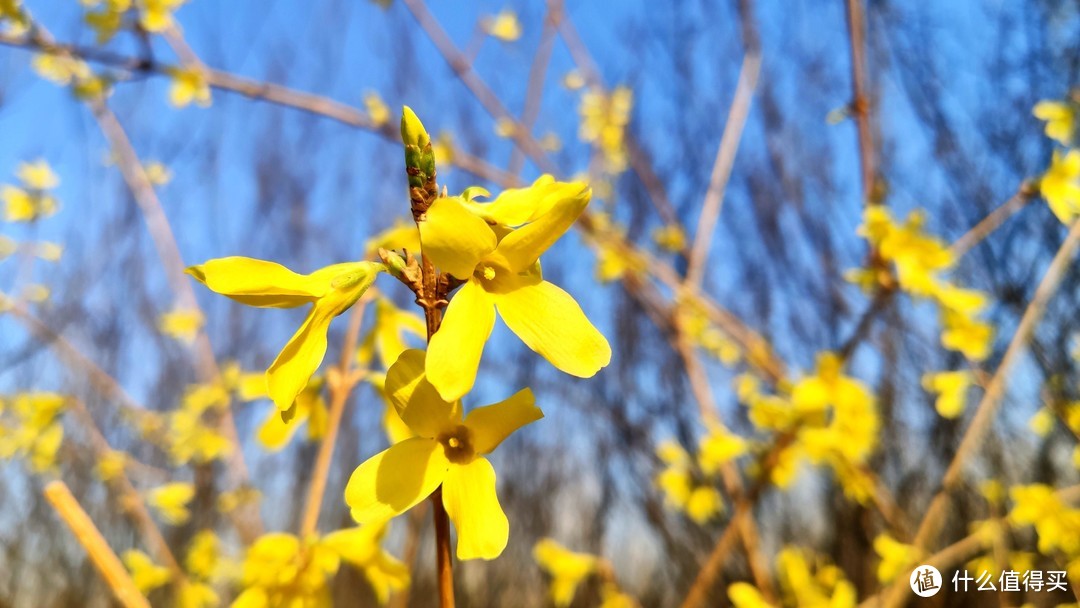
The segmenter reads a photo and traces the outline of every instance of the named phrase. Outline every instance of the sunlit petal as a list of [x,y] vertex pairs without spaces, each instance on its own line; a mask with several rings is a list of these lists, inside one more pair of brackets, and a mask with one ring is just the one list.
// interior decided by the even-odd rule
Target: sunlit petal
[[535,406],[535,402],[531,389],[525,388],[504,401],[472,410],[466,417],[464,423],[472,432],[473,446],[477,454],[486,454],[495,449],[505,438],[518,429],[543,417],[542,411]]
[[426,365],[427,377],[445,401],[453,401],[465,395],[473,386],[484,346],[493,328],[495,319],[495,309],[490,295],[474,281],[469,281],[453,297],[448,305],[440,330],[434,334],[429,344]]
[[448,428],[455,426],[461,421],[460,402],[451,404],[443,400],[425,376],[425,352],[417,349],[411,349],[403,352],[387,373],[384,388],[386,395],[405,423],[416,435],[423,437],[434,438]]
[[496,236],[484,220],[469,211],[457,197],[436,199],[427,211],[426,216],[419,224],[422,251],[439,268],[460,279],[467,279],[471,274],[482,257],[496,248]]
[[363,525],[388,519],[404,512],[430,495],[445,478],[449,464],[441,445],[433,439],[413,438],[397,444],[365,461],[352,474],[345,490],[345,500],[351,509],[352,518]]
[[502,239],[492,257],[504,261],[513,272],[521,272],[530,266],[571,227],[587,206],[591,196],[591,190],[578,183],[562,185],[548,211],[531,222],[513,231]]
[[251,306],[289,308],[312,302],[326,293],[330,288],[329,281],[316,274],[306,276],[298,274],[277,263],[245,257],[234,256],[210,260],[200,265],[189,267],[186,272],[206,285],[211,290]]
[[609,344],[602,334],[590,323],[574,299],[559,287],[545,281],[494,296],[497,309],[509,328],[528,346],[565,373],[580,377],[590,377],[610,362],[611,352]]
[[490,462],[481,457],[466,465],[453,465],[447,473],[443,486],[443,502],[448,515],[456,527],[458,539],[456,552],[459,559],[494,559],[500,555],[508,542],[509,523],[499,503],[496,493],[496,474]]
[[307,385],[310,378],[317,370],[325,355],[327,344],[327,335],[329,324],[333,317],[332,311],[327,307],[316,304],[311,310],[301,326],[289,341],[268,369],[266,375],[268,394],[280,410],[288,410],[297,396]]

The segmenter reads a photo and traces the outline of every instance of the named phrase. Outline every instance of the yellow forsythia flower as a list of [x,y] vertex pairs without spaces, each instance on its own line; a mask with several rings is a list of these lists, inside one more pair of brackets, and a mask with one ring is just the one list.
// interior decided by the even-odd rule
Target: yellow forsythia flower
[[[443,505],[457,530],[457,555],[459,559],[493,559],[501,554],[508,541],[509,523],[498,502],[495,471],[484,455],[488,454],[515,430],[541,418],[544,414],[535,406],[531,390],[525,389],[503,401],[473,410],[464,418],[460,401],[446,402],[425,377],[425,352],[413,349],[405,351],[387,373],[385,392],[404,421],[416,435],[368,459],[353,472],[345,491],[345,499],[357,523],[370,524],[399,515],[426,498],[441,484]],[[392,467],[400,483],[388,484],[384,481],[386,467]]]
[[337,553],[343,561],[350,564],[361,571],[371,586],[379,603],[385,605],[389,599],[391,592],[406,588],[410,582],[409,570],[407,566],[382,549],[381,544],[388,530],[388,522],[378,522],[364,526],[340,530],[329,534],[320,541],[322,545]]
[[426,339],[426,324],[423,318],[412,312],[399,309],[392,301],[381,297],[376,300],[374,326],[362,342],[357,351],[357,363],[364,368],[370,365],[372,357],[377,354],[380,362],[385,370],[394,363],[400,354],[408,348],[406,337],[411,335],[419,341]]
[[1040,192],[1047,202],[1050,208],[1062,223],[1069,225],[1080,211],[1080,150],[1070,150],[1063,155],[1058,151],[1054,152],[1050,167],[1040,180],[1039,184]]
[[701,440],[698,453],[698,462],[703,472],[707,475],[718,473],[723,465],[747,452],[747,443],[743,438],[731,433],[725,428],[717,426],[711,429],[708,435]]
[[1038,410],[1028,422],[1029,428],[1038,436],[1043,437],[1050,433],[1053,428],[1056,419],[1052,411],[1045,407]]
[[935,402],[935,408],[942,417],[950,419],[955,418],[963,412],[967,390],[973,379],[971,372],[962,370],[963,371],[941,372],[924,375],[922,381],[924,389],[937,394],[938,396]]
[[624,132],[629,120],[633,102],[633,95],[629,88],[619,86],[608,95],[599,89],[593,89],[585,92],[582,96],[579,111],[581,118],[579,136],[582,141],[593,144],[603,153],[607,169],[610,173],[619,173],[626,169],[627,159],[624,141]]
[[70,84],[75,81],[91,77],[91,71],[88,65],[81,60],[65,55],[44,53],[36,55],[32,61],[32,67],[42,77],[56,84],[64,86]]
[[101,456],[95,466],[95,474],[103,483],[108,483],[117,478],[123,473],[126,465],[126,455],[122,452],[110,450],[110,451]]
[[187,505],[194,497],[195,491],[193,484],[181,482],[173,482],[154,488],[147,493],[147,504],[155,510],[163,520],[172,525],[180,525],[184,523],[191,517]]
[[520,23],[515,12],[509,9],[504,9],[494,16],[483,21],[483,25],[486,32],[491,36],[505,42],[512,42],[518,40],[521,36],[522,32]]
[[363,96],[363,101],[372,124],[376,127],[380,127],[388,123],[390,119],[390,110],[377,92],[368,92]]
[[274,409],[260,427],[257,434],[257,441],[270,452],[278,451],[285,447],[303,423],[307,422],[307,439],[314,442],[325,435],[328,415],[327,408],[322,392],[324,382],[322,378],[313,378],[305,389],[296,397],[292,407],[284,412]]
[[189,545],[184,564],[188,573],[194,577],[205,580],[211,578],[217,566],[220,554],[219,540],[212,530],[202,530],[193,537]]
[[169,92],[169,103],[176,108],[182,108],[194,103],[201,107],[209,107],[211,103],[211,93],[206,76],[198,67],[188,69],[174,69],[169,72],[172,82]]
[[168,184],[172,178],[172,174],[168,167],[158,161],[151,161],[144,165],[144,172],[147,179],[152,185],[161,186]]
[[376,252],[381,248],[389,250],[405,250],[414,254],[418,254],[420,250],[420,237],[415,222],[398,218],[389,228],[373,236],[366,241],[364,250],[372,253]]
[[166,30],[175,24],[173,13],[188,0],[136,0],[139,10],[139,21],[141,26],[148,31],[158,33]]
[[[36,244],[34,251],[35,255],[43,261],[52,262],[56,262],[61,259],[63,252],[63,246],[59,244],[51,242],[44,241]],[[4,257],[1,251],[0,253],[0,258]]]
[[29,222],[52,215],[57,210],[57,202],[47,191],[56,188],[59,184],[59,179],[45,160],[21,163],[15,172],[23,187],[6,186],[0,187],[0,197],[5,207],[5,220],[13,222]]
[[141,551],[132,549],[124,552],[122,559],[125,566],[131,574],[134,584],[144,595],[168,583],[172,577],[168,568],[158,565],[147,555]]
[[1053,139],[1066,146],[1071,144],[1076,129],[1077,119],[1075,106],[1067,102],[1044,100],[1036,104],[1033,109],[1034,116],[1046,122],[1045,133],[1049,138]]
[[381,264],[370,262],[356,262],[331,265],[307,275],[299,275],[276,263],[244,257],[226,257],[188,268],[187,272],[212,290],[244,304],[259,307],[288,308],[310,305],[308,316],[266,372],[266,382],[269,395],[280,410],[288,410],[323,361],[327,347],[327,333],[332,320],[353,306],[373,283],[377,274],[386,268]]
[[[440,330],[431,338],[427,367],[428,379],[448,402],[460,398],[472,388],[483,349],[498,315],[523,342],[562,371],[578,377],[590,377],[610,362],[611,350],[605,337],[590,323],[573,297],[542,278],[538,258],[573,225],[590,200],[590,191],[584,184],[556,182],[546,175],[528,188],[507,190],[491,203],[481,204],[458,197],[436,198],[419,227],[424,253],[442,270],[466,282],[449,302]],[[491,225],[517,228],[497,231]]]
[[204,319],[200,312],[196,310],[179,308],[159,316],[158,327],[162,333],[170,337],[189,343],[193,342],[203,325]]
[[920,552],[915,547],[902,543],[883,533],[878,535],[873,542],[873,548],[881,559],[877,571],[878,580],[882,583],[889,583],[911,566],[920,558]]
[[728,597],[734,608],[772,608],[773,605],[768,603],[761,594],[759,590],[751,584],[743,582],[740,582],[729,585],[728,590]]
[[686,246],[686,236],[681,227],[673,224],[668,224],[654,230],[651,237],[658,247],[667,251],[676,252],[682,251]]
[[1010,497],[1015,505],[1008,515],[1009,522],[1016,527],[1033,525],[1038,535],[1038,549],[1041,554],[1050,555],[1059,550],[1066,555],[1073,556],[1080,554],[1080,509],[1073,508],[1064,503],[1052,487],[1042,484],[1014,486],[1010,490]]
[[6,26],[6,33],[10,36],[22,36],[29,28],[29,20],[26,14],[21,8],[22,0],[0,0],[0,26]]
[[497,136],[501,138],[511,138],[515,135],[517,128],[516,122],[510,118],[503,117],[498,119],[495,123],[494,127],[494,131]]
[[545,537],[534,546],[533,555],[540,567],[551,576],[550,597],[555,606],[562,608],[570,605],[578,586],[596,570],[599,563],[599,559],[592,555],[570,551],[552,539]]
[[59,184],[59,178],[46,161],[40,159],[36,161],[27,163],[21,163],[17,170],[16,175],[20,180],[25,188],[32,190],[48,190],[56,188]]
[[584,87],[586,83],[585,79],[579,71],[575,70],[571,70],[565,74],[562,80],[562,83],[564,87],[570,90],[578,90]]
[[176,608],[216,608],[220,603],[220,599],[211,586],[207,584],[189,581],[185,581],[179,590],[175,604]]

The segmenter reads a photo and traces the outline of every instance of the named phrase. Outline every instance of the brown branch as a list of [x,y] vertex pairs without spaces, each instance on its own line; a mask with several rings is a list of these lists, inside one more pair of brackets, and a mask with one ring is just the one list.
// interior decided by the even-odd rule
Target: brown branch
[[959,259],[999,227],[1007,220],[1038,197],[1038,188],[1034,183],[1024,182],[1018,190],[1007,201],[996,208],[951,245],[950,252],[954,259]]
[[[950,502],[949,494],[958,486],[967,460],[979,447],[985,434],[990,428],[1007,385],[1009,372],[1024,351],[1049,300],[1056,290],[1080,242],[1080,222],[1074,222],[1066,238],[1052,260],[1026,309],[999,365],[986,389],[969,426],[964,433],[959,446],[942,479],[941,487],[933,498],[921,521],[912,544],[921,549],[927,549],[939,530]],[[894,605],[899,600],[894,592],[889,605]]]
[[862,185],[862,199],[864,205],[875,204],[880,202],[875,191],[877,176],[874,142],[871,128],[871,102],[868,95],[868,79],[865,46],[866,27],[863,10],[863,0],[846,0],[846,10],[851,52],[851,66],[853,97],[851,103],[851,111],[856,121]]
[[92,561],[120,604],[126,608],[149,608],[150,604],[140,592],[119,559],[65,484],[59,480],[49,483],[44,490],[44,495],[60,517],[67,525],[79,543],[84,547]]
[[[531,133],[539,114],[544,84],[554,46],[558,23],[562,18],[563,11],[562,0],[549,0],[547,12],[544,18],[540,42],[533,59],[527,83],[524,108],[520,121],[522,127]],[[521,172],[525,159],[523,150],[515,146],[512,151],[508,169],[509,174],[517,175]]]
[[734,96],[716,155],[709,184],[698,219],[695,236],[688,260],[686,279],[689,284],[700,285],[702,281],[705,265],[715,232],[715,228],[721,212],[724,196],[749,112],[752,99],[756,89],[761,66],[760,51],[752,50],[743,59]]

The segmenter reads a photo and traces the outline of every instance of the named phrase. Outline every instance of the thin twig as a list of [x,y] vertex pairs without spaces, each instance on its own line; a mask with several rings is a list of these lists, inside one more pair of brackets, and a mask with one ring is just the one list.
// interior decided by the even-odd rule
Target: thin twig
[[978,244],[999,227],[1008,219],[1021,210],[1038,196],[1038,188],[1029,182],[1025,182],[1007,201],[996,208],[951,245],[950,252],[954,260],[962,257],[972,248]]
[[[912,542],[918,548],[927,549],[943,523],[945,512],[950,502],[950,494],[958,485],[962,478],[963,469],[968,459],[979,447],[985,434],[990,428],[1007,385],[1009,372],[1024,351],[1049,300],[1056,290],[1080,242],[1080,222],[1074,222],[1066,238],[1052,260],[1026,309],[999,365],[986,389],[969,426],[964,433],[959,446],[942,479],[941,486],[926,510]],[[889,605],[894,605],[898,599],[895,592]]]
[[877,174],[874,144],[871,128],[871,102],[868,95],[868,78],[865,51],[866,28],[862,0],[846,0],[846,11],[851,51],[851,68],[853,97],[851,101],[851,111],[856,121],[862,185],[862,200],[864,205],[875,204],[879,202],[875,193]]
[[747,119],[760,72],[761,60],[760,50],[753,49],[748,51],[742,62],[736,88],[715,159],[709,184],[697,222],[696,231],[687,266],[686,281],[694,285],[700,285],[703,278],[705,265],[715,232],[715,228],[721,212],[724,196]]
[[[523,128],[531,133],[539,114],[542,101],[544,84],[554,46],[558,23],[562,17],[562,0],[549,0],[547,8],[547,13],[544,18],[540,41],[530,68],[525,97],[525,103],[520,122]],[[523,168],[525,157],[523,150],[514,146],[508,166],[508,172],[517,176]]]
[[306,538],[316,533],[318,520],[332,461],[333,453],[346,403],[360,377],[352,369],[364,311],[370,299],[370,292],[362,300],[355,304],[350,313],[348,326],[337,367],[331,370],[327,375],[331,403],[329,409],[326,433],[321,442],[312,474],[300,528],[300,538]]
[[119,559],[65,484],[58,480],[45,485],[44,495],[60,517],[67,525],[77,540],[84,548],[120,604],[127,608],[149,608],[150,604],[140,592]]

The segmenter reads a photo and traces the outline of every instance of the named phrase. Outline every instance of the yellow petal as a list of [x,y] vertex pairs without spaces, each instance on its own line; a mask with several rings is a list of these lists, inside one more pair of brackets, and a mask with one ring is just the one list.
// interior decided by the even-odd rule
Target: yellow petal
[[204,264],[188,268],[187,272],[215,292],[251,306],[289,308],[311,302],[325,294],[330,289],[329,280],[318,273],[311,275],[300,275],[277,263],[245,257],[235,256],[210,260]]
[[325,355],[327,344],[327,335],[329,324],[333,317],[333,311],[320,303],[313,306],[303,323],[268,369],[266,375],[266,382],[269,396],[281,411],[289,410],[297,396],[307,385],[310,378],[317,370]]
[[362,463],[352,474],[346,487],[344,495],[354,520],[362,524],[385,520],[403,513],[430,495],[445,478],[449,463],[441,445],[433,439],[413,438],[393,446]]
[[380,545],[387,530],[388,521],[371,523],[367,525],[339,530],[324,537],[320,542],[338,554],[342,560],[358,566],[364,566],[371,562],[381,550]]
[[495,251],[494,257],[504,260],[507,266],[514,272],[522,272],[538,260],[540,255],[545,251],[569,229],[585,209],[591,197],[591,191],[587,188],[578,189],[584,184],[574,183],[559,191],[559,196],[548,211],[531,222],[513,231],[502,239]]
[[509,328],[529,347],[564,372],[579,377],[590,377],[610,362],[611,352],[609,344],[602,334],[590,323],[574,299],[559,287],[545,281],[494,296],[496,307]]
[[456,426],[461,420],[460,404],[456,400],[453,405],[443,400],[425,376],[425,354],[423,350],[411,349],[402,353],[387,373],[384,388],[387,397],[408,427],[420,437],[434,438],[448,428]]
[[480,457],[465,465],[452,465],[447,473],[443,486],[443,502],[449,517],[453,522],[457,531],[457,557],[462,560],[479,558],[489,560],[500,556],[508,541],[509,523],[499,503],[496,493],[496,476],[492,465],[484,458]]
[[308,416],[308,411],[298,408],[295,416],[289,423],[283,422],[279,409],[271,411],[265,422],[261,425],[257,434],[257,441],[270,452],[278,451],[288,444],[298,428]]
[[422,250],[437,267],[460,279],[466,279],[470,277],[481,258],[496,249],[496,235],[484,220],[469,211],[456,196],[449,198],[438,198],[427,211],[426,216],[419,224],[420,236]]
[[372,588],[380,605],[386,605],[391,591],[404,589],[410,584],[410,570],[406,565],[385,552],[381,552],[373,563],[364,568],[364,574]]
[[473,386],[485,343],[490,335],[495,319],[495,308],[491,297],[476,281],[468,281],[453,297],[448,306],[440,329],[433,335],[429,345],[426,363],[427,377],[445,401],[453,401],[465,395]]
[[534,405],[535,401],[531,389],[525,388],[504,401],[472,410],[465,419],[464,423],[472,432],[474,450],[479,454],[485,454],[494,450],[505,438],[518,429],[543,417],[542,411]]

